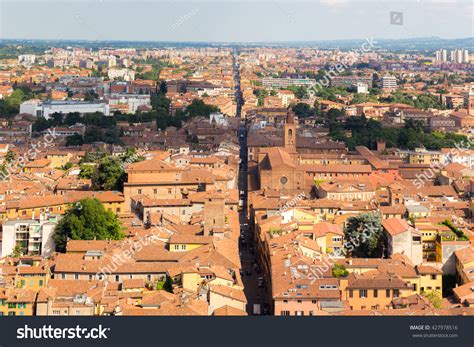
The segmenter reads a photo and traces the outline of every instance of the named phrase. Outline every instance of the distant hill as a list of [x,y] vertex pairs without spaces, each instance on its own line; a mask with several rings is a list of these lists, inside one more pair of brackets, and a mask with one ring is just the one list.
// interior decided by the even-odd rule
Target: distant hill
[[[0,39],[0,48],[9,45],[31,46],[36,48],[61,47],[66,47],[70,46],[96,49],[101,48],[126,48],[124,47],[139,48],[188,47],[204,47],[208,46],[217,47],[227,47],[231,46],[246,47],[257,46],[280,47],[311,47],[323,49],[328,49],[337,48],[343,50],[347,50],[359,48],[366,40],[365,39],[345,40],[298,41],[288,42],[250,42],[246,43],[230,42],[191,42],[137,41],[98,41],[76,40],[30,40],[8,39]],[[374,38],[377,48],[386,49],[392,51],[433,51],[441,48],[448,49],[467,48],[465,49],[474,50],[474,37],[454,39],[445,39],[437,37],[425,37],[421,38],[399,39],[392,39]]]

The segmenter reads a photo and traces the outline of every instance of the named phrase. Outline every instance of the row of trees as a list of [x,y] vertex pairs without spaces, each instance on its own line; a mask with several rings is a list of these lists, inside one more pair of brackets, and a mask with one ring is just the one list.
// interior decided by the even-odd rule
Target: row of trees
[[376,149],[376,143],[378,139],[385,139],[388,147],[393,147],[412,150],[416,148],[424,147],[428,149],[453,148],[456,144],[463,143],[468,143],[468,137],[451,132],[431,132],[419,121],[407,120],[403,128],[395,128],[383,127],[379,121],[366,118],[365,115],[346,117],[344,110],[332,109],[326,112],[321,112],[318,108],[314,108],[304,103],[299,103],[291,107],[299,118],[315,117],[317,123],[324,124],[329,130],[330,135],[333,140],[341,141],[345,143],[350,149],[354,149],[357,145],[362,145],[372,149]]

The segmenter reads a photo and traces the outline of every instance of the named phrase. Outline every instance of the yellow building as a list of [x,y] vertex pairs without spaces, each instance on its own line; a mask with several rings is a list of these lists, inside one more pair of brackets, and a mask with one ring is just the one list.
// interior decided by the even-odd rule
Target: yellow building
[[34,315],[35,304],[36,296],[36,292],[28,289],[14,288],[9,288],[5,289],[0,289],[0,316],[30,316]]
[[437,236],[440,231],[446,230],[447,227],[438,225],[435,225],[430,222],[422,220],[415,220],[415,227],[422,235],[423,259],[425,261],[436,261],[436,242]]
[[442,271],[436,268],[431,266],[426,266],[420,265],[416,267],[419,277],[418,294],[429,293],[432,291],[437,292],[441,295],[442,293]]
[[206,236],[184,235],[177,235],[175,234],[170,237],[169,244],[169,250],[172,252],[186,252],[200,247],[204,245],[211,244],[212,242],[212,237]]
[[49,167],[54,168],[60,168],[67,164],[72,158],[73,156],[72,154],[68,152],[54,151],[49,151],[46,155],[46,159],[50,160],[50,162]]
[[17,288],[22,288],[38,292],[41,288],[45,288],[50,278],[50,273],[49,268],[45,267],[35,266],[17,266],[17,273],[15,277],[15,283]]

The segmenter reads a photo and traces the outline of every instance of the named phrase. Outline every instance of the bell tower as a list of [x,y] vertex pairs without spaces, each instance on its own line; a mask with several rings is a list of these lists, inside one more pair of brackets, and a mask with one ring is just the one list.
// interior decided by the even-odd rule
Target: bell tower
[[296,126],[294,120],[294,115],[291,109],[289,109],[287,115],[287,116],[284,127],[284,146],[286,150],[290,153],[296,153]]

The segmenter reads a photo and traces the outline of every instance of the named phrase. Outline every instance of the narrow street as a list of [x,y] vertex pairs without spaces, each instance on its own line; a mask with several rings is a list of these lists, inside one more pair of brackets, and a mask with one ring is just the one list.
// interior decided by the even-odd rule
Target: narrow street
[[248,155],[247,144],[248,126],[246,118],[241,118],[241,112],[243,101],[240,85],[240,75],[239,66],[235,59],[235,52],[234,54],[234,74],[236,90],[235,94],[237,102],[237,108],[236,117],[241,119],[237,134],[240,146],[239,177],[238,183],[240,206],[239,218],[240,224],[239,252],[242,268],[242,278],[244,286],[244,290],[248,302],[247,307],[247,311],[249,315],[270,314],[270,309],[269,300],[267,300],[266,287],[266,282],[263,280],[261,267],[257,262],[256,247],[255,243],[254,230],[249,229],[248,216]]

